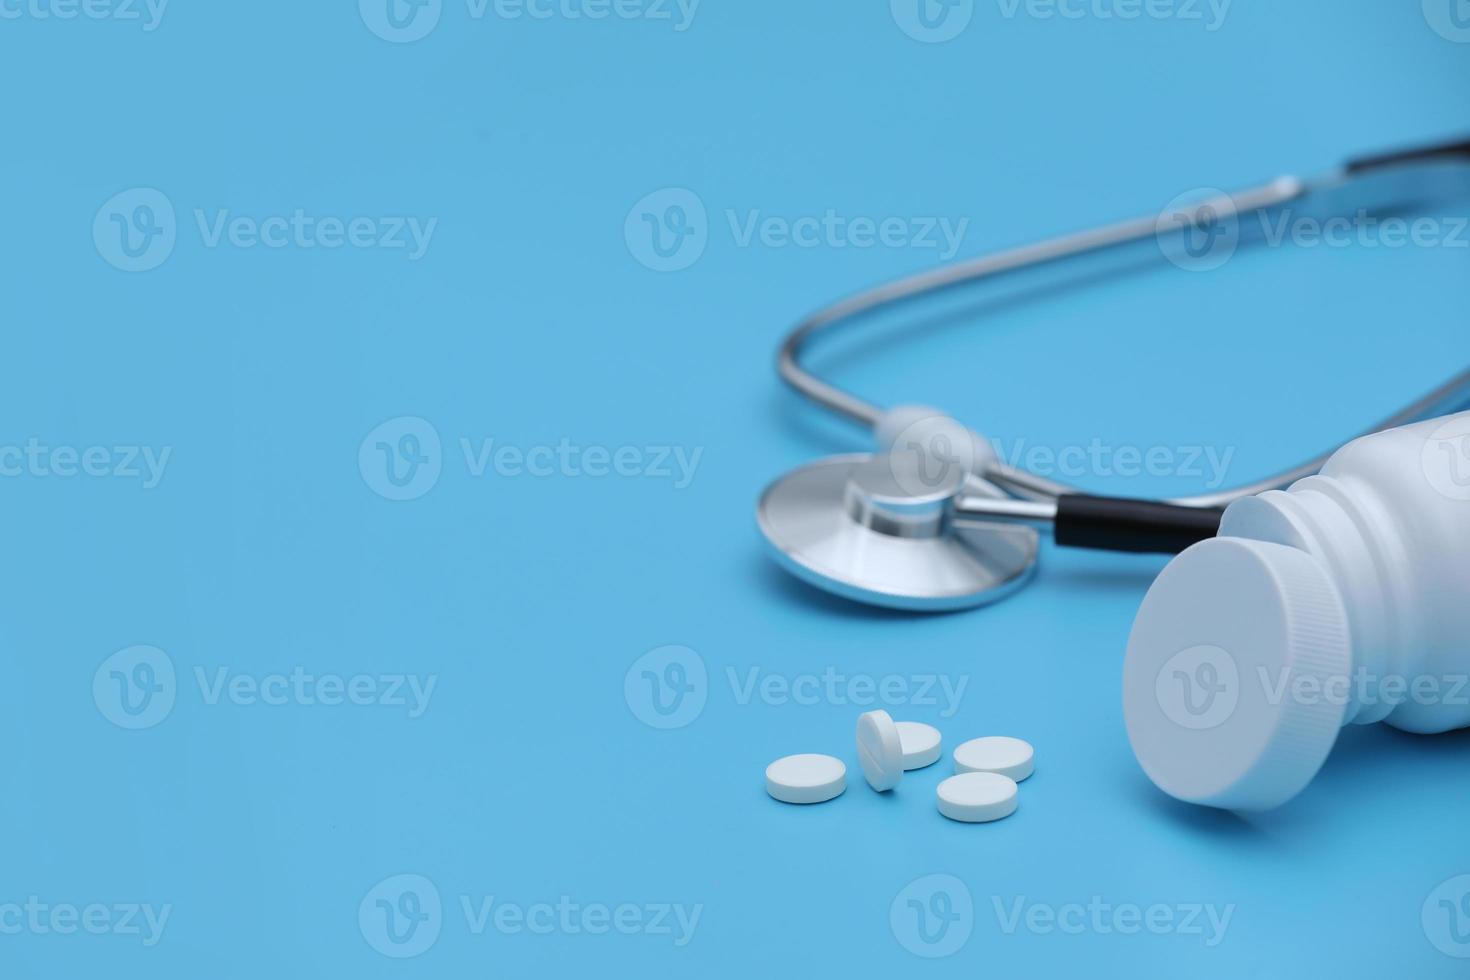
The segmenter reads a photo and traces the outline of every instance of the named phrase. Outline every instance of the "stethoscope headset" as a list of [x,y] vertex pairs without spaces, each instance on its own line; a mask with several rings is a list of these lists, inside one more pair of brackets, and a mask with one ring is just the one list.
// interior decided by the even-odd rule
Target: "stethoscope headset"
[[[934,269],[882,285],[832,305],[798,324],[780,344],[779,377],[806,399],[874,432],[878,451],[820,459],[779,478],[762,494],[757,511],[760,527],[782,567],[819,588],[860,602],[910,610],[948,610],[974,607],[999,599],[1026,583],[1037,564],[1040,532],[1050,530],[1057,545],[1123,552],[1172,554],[1217,533],[1224,508],[1236,500],[1289,485],[1318,471],[1331,452],[1246,486],[1172,500],[1137,500],[1094,495],[1002,461],[984,438],[943,413],[916,405],[885,410],[815,375],[800,362],[809,342],[820,334],[958,287],[1125,255],[1141,248],[1183,261],[1226,243],[1231,249],[1252,242],[1251,233],[1287,211],[1323,216],[1412,214],[1430,203],[1470,198],[1470,144],[1467,140],[1359,159],[1315,178],[1282,177],[1242,192],[1209,198],[1152,215]],[[1463,372],[1366,431],[1376,432],[1470,407],[1470,371]]]

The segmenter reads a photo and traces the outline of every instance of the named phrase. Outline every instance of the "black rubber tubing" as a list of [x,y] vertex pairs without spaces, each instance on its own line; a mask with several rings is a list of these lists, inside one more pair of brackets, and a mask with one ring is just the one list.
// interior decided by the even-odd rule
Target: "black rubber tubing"
[[1202,540],[1217,536],[1224,509],[1180,506],[1157,501],[1080,495],[1064,495],[1059,498],[1054,530],[1055,541],[1061,546],[1131,553],[1175,554]]
[[1457,159],[1470,160],[1470,138],[1460,141],[1452,141],[1359,158],[1350,162],[1346,168],[1350,174],[1359,174],[1376,169],[1404,164],[1444,159]]

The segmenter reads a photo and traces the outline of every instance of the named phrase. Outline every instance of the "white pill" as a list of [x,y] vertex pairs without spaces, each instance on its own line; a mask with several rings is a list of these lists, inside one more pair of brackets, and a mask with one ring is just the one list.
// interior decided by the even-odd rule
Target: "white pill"
[[881,709],[862,714],[859,718],[856,730],[856,738],[859,761],[865,776],[872,788],[880,792],[890,790],[900,782],[904,770],[902,746],[898,728],[889,714]]
[[1018,787],[1014,780],[999,774],[984,772],[969,772],[949,777],[940,783],[937,790],[938,808],[942,815],[956,821],[974,823],[995,821],[1011,815],[1017,808]]
[[841,760],[827,755],[815,754],[799,754],[782,758],[769,765],[766,771],[766,786],[768,794],[779,801],[796,804],[814,804],[830,800],[844,793],[846,768]]
[[1030,744],[1020,739],[1000,736],[994,736],[970,740],[957,747],[954,752],[955,773],[978,772],[998,773],[1019,782],[1030,776],[1034,770],[1034,750]]
[[926,767],[937,761],[942,753],[942,735],[937,729],[927,724],[907,721],[895,722],[900,738],[903,761],[903,770],[908,771]]

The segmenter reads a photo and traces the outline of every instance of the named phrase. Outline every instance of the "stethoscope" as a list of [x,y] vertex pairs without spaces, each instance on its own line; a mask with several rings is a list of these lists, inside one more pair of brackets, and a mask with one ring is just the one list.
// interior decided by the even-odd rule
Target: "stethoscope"
[[[774,555],[787,570],[821,589],[861,602],[902,609],[936,611],[974,607],[1002,598],[1025,584],[1037,566],[1040,531],[1050,530],[1057,545],[1139,553],[1174,553],[1217,533],[1223,509],[1234,500],[1285,487],[1318,471],[1331,452],[1247,486],[1171,500],[1136,500],[1097,496],[1001,461],[984,438],[939,411],[912,405],[885,411],[805,369],[799,359],[809,341],[820,333],[959,286],[1092,261],[1108,271],[1136,261],[1139,245],[1177,261],[1204,260],[1211,249],[1238,247],[1290,207],[1292,214],[1324,218],[1367,213],[1410,213],[1430,202],[1470,197],[1470,140],[1360,159],[1316,178],[1283,177],[1237,194],[1219,195],[1151,215],[900,278],[835,304],[802,321],[782,342],[777,363],[780,377],[803,397],[874,432],[878,451],[816,460],[778,479],[762,494],[756,516]],[[1368,430],[1372,433],[1470,407],[1470,371],[1466,371]]]

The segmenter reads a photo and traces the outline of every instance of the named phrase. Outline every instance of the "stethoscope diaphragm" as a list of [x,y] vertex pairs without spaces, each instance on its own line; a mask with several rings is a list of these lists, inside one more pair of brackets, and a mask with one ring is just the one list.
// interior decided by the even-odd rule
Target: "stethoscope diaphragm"
[[1024,584],[1035,567],[1039,550],[1039,534],[1025,526],[958,526],[951,518],[952,502],[962,493],[974,497],[977,487],[965,483],[964,474],[947,474],[931,487],[932,474],[922,475],[888,454],[855,454],[817,460],[782,477],[765,490],[757,509],[758,522],[777,561],[796,576],[824,590],[858,601],[896,609],[939,611],[972,608],[1001,599]]

